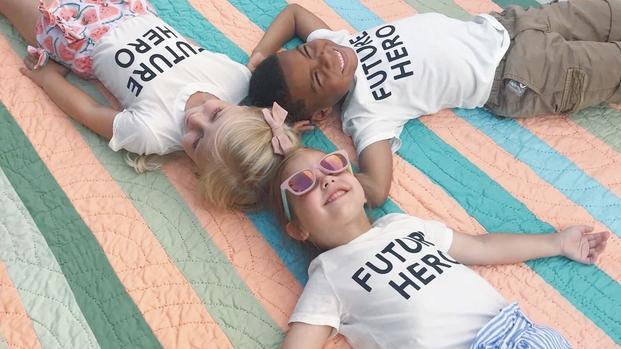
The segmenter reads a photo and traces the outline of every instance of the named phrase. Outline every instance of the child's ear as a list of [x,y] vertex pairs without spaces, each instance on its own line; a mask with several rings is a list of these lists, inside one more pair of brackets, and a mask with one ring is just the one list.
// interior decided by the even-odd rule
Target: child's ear
[[328,107],[319,110],[313,113],[311,117],[311,121],[314,122],[321,122],[327,118],[331,113],[333,108],[332,107]]
[[290,222],[288,222],[285,227],[285,229],[288,235],[294,239],[300,241],[305,241],[309,238],[309,233],[299,227],[296,223]]

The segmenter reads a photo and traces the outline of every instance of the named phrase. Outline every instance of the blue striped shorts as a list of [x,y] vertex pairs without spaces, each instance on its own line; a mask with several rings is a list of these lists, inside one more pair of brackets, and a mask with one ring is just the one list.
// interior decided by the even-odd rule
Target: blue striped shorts
[[570,349],[571,345],[558,332],[546,327],[533,324],[520,309],[516,302],[502,309],[500,313],[491,320],[478,332],[470,349],[559,349]]

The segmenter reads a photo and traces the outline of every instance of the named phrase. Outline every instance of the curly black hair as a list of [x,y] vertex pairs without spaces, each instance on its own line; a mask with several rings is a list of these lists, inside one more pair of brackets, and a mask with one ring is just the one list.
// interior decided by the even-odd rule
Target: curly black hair
[[288,86],[277,56],[273,53],[257,66],[250,79],[248,99],[252,105],[260,107],[271,107],[274,101],[288,111],[287,121],[294,122],[310,119],[310,115],[306,115],[308,112],[303,100],[292,100]]

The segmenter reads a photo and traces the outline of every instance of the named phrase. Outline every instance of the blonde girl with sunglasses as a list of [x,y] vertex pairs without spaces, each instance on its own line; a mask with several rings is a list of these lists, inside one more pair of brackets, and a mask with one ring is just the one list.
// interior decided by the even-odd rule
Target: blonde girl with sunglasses
[[592,227],[574,225],[554,234],[498,234],[470,235],[456,232],[439,222],[424,220],[404,214],[389,214],[371,223],[365,214],[364,207],[366,201],[362,186],[352,173],[347,154],[342,151],[326,154],[315,150],[300,148],[287,156],[280,165],[272,186],[272,194],[287,233],[294,239],[310,242],[324,251],[310,263],[309,279],[290,319],[290,327],[281,348],[320,349],[328,339],[337,333],[343,334],[354,349],[381,348],[570,348],[570,344],[556,331],[532,323],[515,303],[510,304],[491,285],[465,265],[505,264],[558,255],[586,264],[594,264],[605,247],[609,232],[591,233]]

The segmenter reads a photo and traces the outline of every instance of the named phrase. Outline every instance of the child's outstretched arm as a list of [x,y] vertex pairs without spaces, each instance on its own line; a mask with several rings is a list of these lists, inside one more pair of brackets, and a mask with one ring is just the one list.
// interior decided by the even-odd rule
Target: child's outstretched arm
[[[67,81],[65,77],[67,69],[50,60],[44,67],[36,70],[28,69],[24,67],[20,69],[21,73],[29,78],[43,89],[53,102],[65,113],[96,133],[108,140],[112,138],[113,125],[113,121],[118,111],[114,109],[100,105],[83,91]],[[24,63],[30,68],[32,68],[32,63],[27,58]]]
[[581,225],[569,227],[553,234],[511,234],[499,233],[479,235],[470,235],[458,233],[454,233],[452,244],[448,252],[453,258],[464,264],[510,264],[538,258],[556,256],[561,255],[578,262],[586,264],[592,264],[596,262],[600,254],[605,248],[610,232],[591,233],[593,227]]
[[374,143],[363,149],[359,157],[359,162],[360,172],[355,174],[361,184],[364,190],[368,206],[375,207],[382,205],[387,198],[391,186],[392,176],[392,153],[390,140],[384,140]]
[[291,325],[281,346],[282,349],[321,349],[329,337],[332,331],[332,327],[326,326],[313,325],[297,322],[291,323]]
[[299,37],[305,41],[310,33],[318,29],[328,29],[328,25],[318,17],[300,5],[294,4],[290,4],[277,16],[268,28],[264,35],[253,51],[247,65],[251,72],[262,61],[270,55],[277,52],[284,44],[295,36]]

